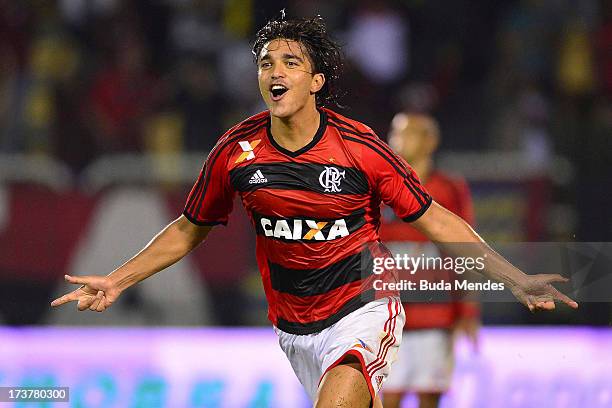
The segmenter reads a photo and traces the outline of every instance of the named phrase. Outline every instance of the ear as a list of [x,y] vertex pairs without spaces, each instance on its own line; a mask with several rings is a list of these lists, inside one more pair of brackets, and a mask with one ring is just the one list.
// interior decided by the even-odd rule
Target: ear
[[311,83],[311,94],[313,94],[321,90],[325,82],[325,78],[324,74],[320,73],[315,73],[317,74],[313,74],[313,75]]

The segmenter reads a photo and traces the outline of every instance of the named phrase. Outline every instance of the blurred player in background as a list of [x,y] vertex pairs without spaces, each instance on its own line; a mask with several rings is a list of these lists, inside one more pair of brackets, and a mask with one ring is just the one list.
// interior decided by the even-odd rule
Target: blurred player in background
[[342,58],[340,47],[330,39],[321,18],[285,21],[284,17],[267,23],[257,34],[253,49],[260,91],[268,109],[236,125],[223,135],[210,153],[196,183],[190,192],[183,214],[161,231],[143,250],[107,276],[66,276],[67,282],[84,285],[53,301],[52,307],[77,300],[79,310],[104,311],[128,288],[180,260],[205,239],[213,226],[226,223],[236,194],[240,195],[257,233],[257,258],[269,306],[269,317],[279,337],[279,341],[296,374],[317,407],[356,407],[382,406],[377,394],[385,380],[400,343],[405,314],[398,296],[375,293],[372,282],[375,275],[368,267],[373,259],[392,255],[381,243],[378,234],[381,201],[393,208],[397,216],[412,224],[434,242],[473,242],[488,258],[486,276],[505,282],[521,302],[531,309],[553,309],[555,298],[577,307],[573,301],[557,291],[549,282],[566,281],[559,275],[527,275],[512,266],[487,246],[463,220],[434,202],[422,186],[413,170],[365,125],[342,116],[323,106],[335,103]]
[[[421,303],[404,303],[406,318],[402,342],[396,361],[385,385],[384,404],[386,408],[398,408],[405,393],[417,393],[420,408],[437,408],[441,396],[450,386],[453,364],[453,331],[466,333],[476,349],[479,323],[479,307],[475,302],[450,302],[444,303],[437,302]],[[463,218],[468,224],[473,224],[473,212],[471,196],[465,180],[448,175],[434,168],[433,155],[439,144],[440,135],[437,122],[430,115],[410,113],[398,113],[392,121],[389,143],[393,150],[407,161],[415,171],[434,200],[442,206]],[[389,211],[384,211],[380,234],[381,238],[394,254],[407,254],[412,257],[424,254],[431,256],[437,255],[437,249],[426,236],[396,217]],[[448,276],[441,278],[448,280]]]

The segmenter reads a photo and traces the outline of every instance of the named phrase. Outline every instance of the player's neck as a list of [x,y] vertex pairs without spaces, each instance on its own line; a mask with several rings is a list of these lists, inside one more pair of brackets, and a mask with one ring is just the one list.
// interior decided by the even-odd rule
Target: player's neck
[[320,113],[314,106],[312,109],[306,108],[300,110],[293,115],[287,118],[271,117],[271,132],[275,142],[284,148],[290,151],[296,151],[302,148],[312,141],[320,125]]
[[425,157],[417,160],[414,160],[411,164],[411,166],[417,174],[420,180],[424,183],[428,179],[431,174],[433,170],[433,160],[429,157]]

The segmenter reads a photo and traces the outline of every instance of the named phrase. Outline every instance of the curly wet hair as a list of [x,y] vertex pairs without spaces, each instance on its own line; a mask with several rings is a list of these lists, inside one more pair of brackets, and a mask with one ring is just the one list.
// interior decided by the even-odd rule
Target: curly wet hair
[[344,59],[340,45],[331,38],[328,33],[322,17],[318,16],[310,19],[286,19],[283,11],[280,18],[268,21],[256,34],[252,50],[254,61],[257,65],[261,51],[265,44],[278,38],[296,41],[303,46],[313,66],[314,73],[322,73],[325,78],[324,86],[316,93],[316,102],[319,107],[332,104],[342,108],[339,99],[341,95],[338,84],[344,65]]

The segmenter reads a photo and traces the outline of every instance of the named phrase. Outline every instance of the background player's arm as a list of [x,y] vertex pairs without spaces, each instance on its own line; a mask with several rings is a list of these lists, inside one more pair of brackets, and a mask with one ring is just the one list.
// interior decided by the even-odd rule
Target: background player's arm
[[555,308],[554,300],[559,300],[575,308],[579,305],[575,302],[552,286],[551,282],[567,282],[566,278],[556,274],[527,275],[512,265],[487,245],[483,239],[462,219],[433,201],[428,210],[412,224],[416,228],[424,234],[433,242],[441,246],[444,252],[452,255],[477,258],[485,256],[485,268],[482,272],[488,277],[503,282],[510,288],[517,299],[531,310],[540,309],[550,310]]
[[181,215],[158,234],[137,254],[124,264],[106,276],[66,276],[67,282],[84,285],[79,288],[53,301],[51,306],[58,306],[73,301],[77,301],[78,310],[88,309],[101,312],[111,305],[125,289],[147,278],[180,260],[205,239],[212,226],[199,226],[189,221],[185,216]]

